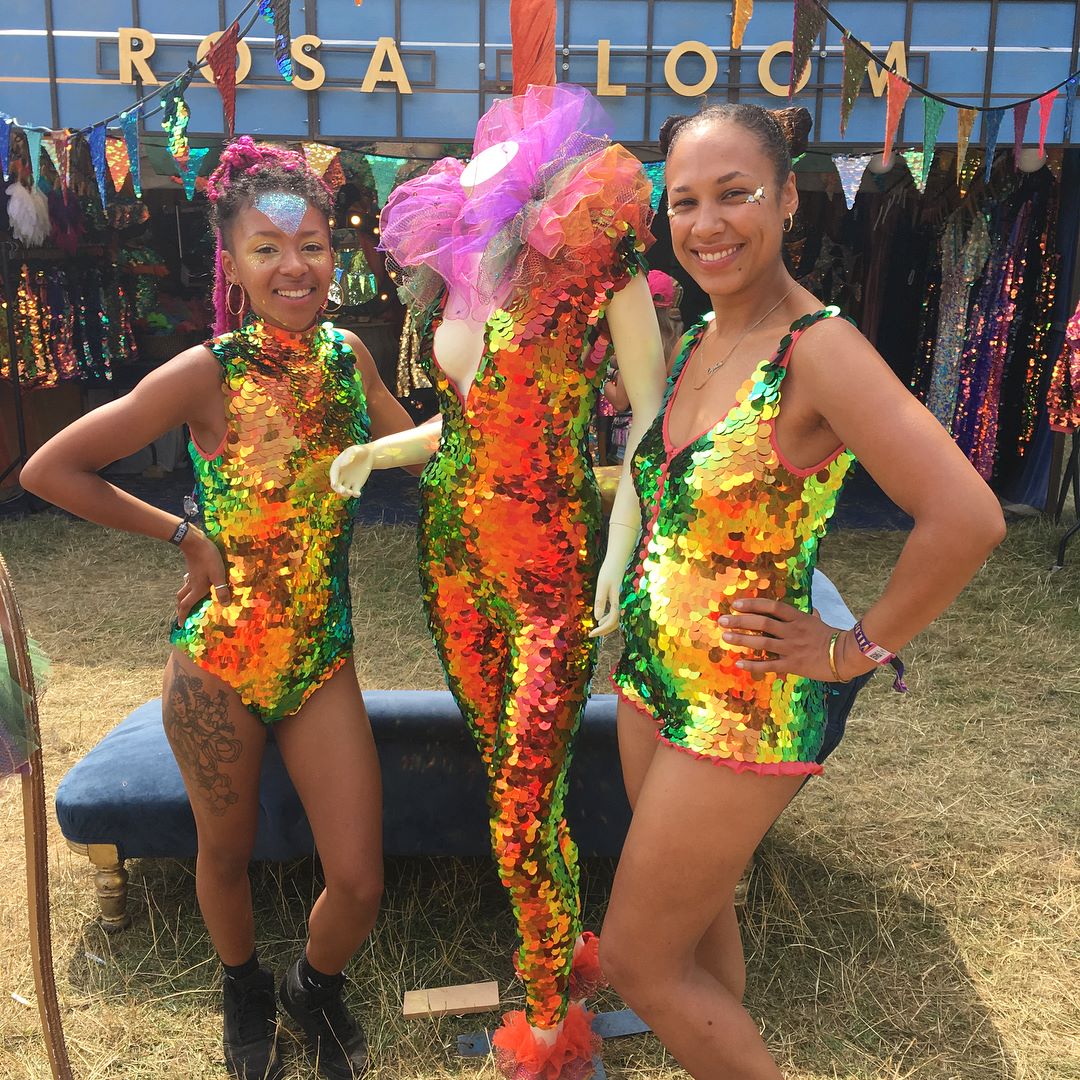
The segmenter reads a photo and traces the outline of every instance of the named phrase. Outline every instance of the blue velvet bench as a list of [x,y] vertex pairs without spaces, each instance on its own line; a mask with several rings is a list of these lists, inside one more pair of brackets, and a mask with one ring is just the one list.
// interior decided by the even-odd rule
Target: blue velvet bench
[[[196,830],[181,778],[162,728],[160,698],[137,708],[67,773],[56,790],[56,812],[67,844],[92,861],[103,928],[112,931],[127,927],[125,861],[134,858],[187,858],[196,855]],[[489,849],[484,769],[464,723],[448,691],[366,691],[364,697],[378,747],[383,775],[385,852],[392,856],[485,856]],[[614,694],[594,695],[587,706],[572,766],[567,813],[582,856],[617,856],[631,818],[618,763]],[[261,776],[259,821],[254,859],[283,862],[315,853],[309,825],[273,741],[267,744]],[[829,727],[819,760],[824,760],[839,741],[853,700],[864,680],[833,689],[830,699]],[[815,580],[815,604],[830,624],[851,626],[854,620],[827,578]]]

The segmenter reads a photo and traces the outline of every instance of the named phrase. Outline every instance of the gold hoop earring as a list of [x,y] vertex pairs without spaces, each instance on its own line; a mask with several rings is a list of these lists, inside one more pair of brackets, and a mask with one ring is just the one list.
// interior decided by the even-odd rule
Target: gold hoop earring
[[[231,280],[227,286],[225,299],[226,307],[231,316],[238,317],[243,313],[247,305],[247,297],[243,286],[239,283]],[[238,307],[234,308],[232,301],[232,292],[233,288],[240,288],[241,299]]]
[[787,220],[783,228],[783,232],[788,233],[792,231],[794,224],[794,214],[790,212],[787,216]]

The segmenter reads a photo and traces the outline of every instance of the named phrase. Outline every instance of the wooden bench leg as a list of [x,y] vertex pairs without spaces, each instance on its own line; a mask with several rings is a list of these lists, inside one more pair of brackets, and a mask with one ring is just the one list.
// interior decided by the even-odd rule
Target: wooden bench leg
[[88,857],[95,868],[94,880],[99,908],[99,922],[106,933],[115,933],[126,929],[132,921],[127,911],[127,892],[128,874],[115,845],[100,844],[80,845],[68,841],[68,845],[75,851]]

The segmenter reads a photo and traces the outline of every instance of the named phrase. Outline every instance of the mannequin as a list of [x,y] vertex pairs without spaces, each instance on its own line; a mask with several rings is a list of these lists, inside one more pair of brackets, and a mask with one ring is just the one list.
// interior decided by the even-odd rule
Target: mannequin
[[[383,242],[398,265],[437,269],[443,295],[428,307],[422,342],[443,414],[418,429],[345,450],[331,467],[331,486],[345,497],[359,493],[371,469],[428,463],[421,480],[421,574],[430,621],[451,687],[489,768],[493,850],[523,937],[516,961],[526,989],[526,1013],[509,1013],[494,1039],[500,1064],[507,1076],[581,1080],[591,1074],[596,1044],[580,1002],[582,954],[596,939],[581,937],[576,855],[562,811],[571,751],[593,668],[595,638],[617,626],[620,581],[641,529],[640,512],[628,471],[620,478],[604,562],[598,568],[600,501],[584,450],[584,433],[602,376],[609,341],[616,351],[635,415],[628,439],[630,454],[659,407],[664,385],[664,358],[655,312],[638,254],[648,239],[648,187],[635,158],[578,122],[596,104],[577,88],[532,87],[526,96],[497,104],[480,123],[476,156],[466,169],[451,160],[394,193],[383,214]],[[488,138],[517,124],[520,137]]]

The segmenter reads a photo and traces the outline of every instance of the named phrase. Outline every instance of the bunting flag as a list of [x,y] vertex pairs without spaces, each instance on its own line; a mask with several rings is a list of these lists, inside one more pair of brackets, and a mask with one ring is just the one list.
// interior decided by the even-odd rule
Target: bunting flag
[[335,192],[346,183],[346,177],[339,152],[329,166],[323,176],[324,182],[328,184],[331,188]]
[[907,165],[910,174],[920,194],[924,193],[926,185],[923,168],[924,160],[924,151],[911,149],[902,151],[901,155]]
[[239,24],[234,21],[208,51],[207,60],[214,77],[214,83],[221,97],[227,137],[232,137],[235,129],[236,64],[239,35]]
[[192,201],[196,188],[196,181],[202,164],[210,148],[189,148],[188,154],[184,162],[178,162],[187,200]]
[[926,179],[930,174],[930,166],[934,164],[934,152],[937,148],[937,141],[938,133],[941,129],[941,122],[945,115],[945,105],[933,98],[924,97],[922,101],[923,115],[923,186],[926,187]]
[[64,186],[61,174],[60,152],[54,139],[61,133],[57,132],[49,132],[43,141],[43,146],[60,180],[62,188]]
[[384,206],[394,186],[398,173],[408,159],[381,155],[364,155],[372,174],[377,195],[378,204],[380,208]]
[[753,0],[734,0],[731,45],[732,49],[741,49],[746,28],[753,14]]
[[304,142],[302,145],[305,158],[308,164],[319,177],[323,177],[331,163],[339,153],[339,148],[325,144]]
[[1067,143],[1071,142],[1073,116],[1073,112],[1077,91],[1078,80],[1080,80],[1080,75],[1073,75],[1066,82],[1064,87],[1065,99],[1065,114],[1063,138],[1063,142]]
[[25,128],[24,133],[27,142],[34,185],[38,185],[40,178],[40,157],[42,141],[42,132]]
[[555,56],[555,40],[557,17],[555,0],[510,0],[509,11],[511,46],[512,89],[514,94],[523,94],[530,85],[554,85],[556,81]]
[[983,154],[978,150],[971,150],[961,170],[958,183],[962,197],[966,195],[973,181],[983,168]]
[[99,123],[92,128],[87,137],[88,145],[92,164],[97,182],[102,209],[106,208],[107,201],[106,128],[104,123]]
[[869,154],[855,155],[838,155],[833,155],[832,159],[839,175],[846,204],[848,211],[853,208],[867,166],[873,155]]
[[69,128],[62,131],[51,131],[45,141],[46,149],[58,175],[62,189],[66,190],[70,183],[70,168],[73,139],[73,133]]
[[1000,126],[1006,109],[999,108],[986,111],[983,118],[983,139],[985,147],[985,164],[984,181],[988,183],[991,177]]
[[290,0],[260,0],[259,13],[274,27],[275,41],[275,62],[284,81],[292,83],[293,76],[291,49]]
[[141,177],[139,131],[139,115],[137,111],[121,113],[119,119],[127,152],[128,169],[130,170],[135,196],[141,198]]
[[911,85],[894,72],[888,72],[887,102],[887,117],[884,150],[882,155],[885,163],[889,162],[901,114],[911,91]]
[[976,109],[968,108],[960,108],[958,112],[957,155],[956,167],[957,183],[962,186],[963,169],[967,156],[970,137],[976,113]]
[[348,179],[369,190],[375,191],[374,178],[370,166],[362,152],[354,149],[343,148],[340,152],[340,159],[346,175]]
[[793,44],[788,98],[791,99],[809,63],[815,40],[823,28],[825,17],[824,11],[815,0],[795,0],[793,19]]
[[1040,157],[1045,157],[1045,148],[1046,134],[1054,102],[1060,92],[1058,87],[1039,97],[1039,104],[1040,125],[1039,134],[1039,149]]
[[870,57],[851,36],[844,35],[844,62],[840,127],[841,138],[845,137],[847,123],[867,72]]
[[131,170],[128,147],[124,139],[116,137],[107,137],[105,153],[114,188],[118,194],[122,188]]
[[0,113],[0,170],[4,180],[8,180],[10,156],[10,135],[14,120]]
[[162,94],[161,104],[164,111],[161,124],[168,136],[168,148],[170,153],[179,164],[186,163],[189,153],[189,145],[186,132],[190,119],[190,111],[184,98],[184,94],[190,82],[191,76],[190,71],[186,73],[166,87]]
[[1022,149],[1027,120],[1030,108],[1030,102],[1024,102],[1013,106],[1014,122],[1014,161],[1018,166]]
[[664,161],[644,163],[643,168],[652,185],[652,191],[650,199],[652,210],[657,211],[664,193],[666,164]]

